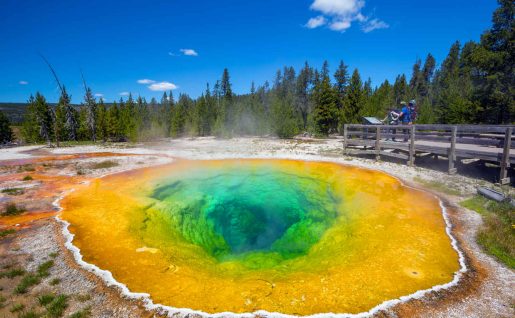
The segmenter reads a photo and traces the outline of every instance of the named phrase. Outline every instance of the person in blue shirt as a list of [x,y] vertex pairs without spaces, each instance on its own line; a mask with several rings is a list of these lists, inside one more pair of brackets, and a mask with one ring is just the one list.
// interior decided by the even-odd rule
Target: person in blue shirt
[[[402,125],[410,125],[411,123],[411,114],[410,109],[407,104],[406,102],[402,101],[401,104],[401,109],[400,118]],[[407,129],[403,129],[404,138],[404,142],[407,142],[408,140],[408,135],[409,131]]]

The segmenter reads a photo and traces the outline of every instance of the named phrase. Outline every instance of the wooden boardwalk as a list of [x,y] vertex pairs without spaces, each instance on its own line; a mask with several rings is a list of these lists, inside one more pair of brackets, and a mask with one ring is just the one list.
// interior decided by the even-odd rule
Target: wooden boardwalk
[[382,156],[394,157],[406,161],[409,166],[414,164],[416,156],[425,155],[443,156],[448,158],[449,165],[448,172],[452,174],[456,172],[455,161],[461,159],[477,159],[498,164],[500,168],[500,184],[509,184],[508,171],[512,163],[515,164],[515,126],[511,125],[503,126],[463,125],[413,125],[407,126],[375,125],[358,125],[350,124],[344,126],[344,138],[343,142],[344,154],[353,155],[374,155],[378,161]]

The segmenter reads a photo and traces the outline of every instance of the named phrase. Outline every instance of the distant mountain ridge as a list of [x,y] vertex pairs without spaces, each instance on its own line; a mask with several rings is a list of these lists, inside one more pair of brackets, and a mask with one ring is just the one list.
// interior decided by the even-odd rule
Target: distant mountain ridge
[[[4,112],[10,121],[12,125],[19,125],[23,122],[23,118],[28,107],[28,103],[22,103],[4,102],[0,102],[0,111]],[[77,109],[81,107],[81,104],[72,104],[73,107],[77,108]],[[54,103],[47,103],[52,107],[54,107],[58,104]],[[111,106],[111,103],[105,103],[107,108]]]
[[0,103],[0,111],[4,112],[10,121],[12,125],[17,125],[21,124],[28,105],[27,103]]

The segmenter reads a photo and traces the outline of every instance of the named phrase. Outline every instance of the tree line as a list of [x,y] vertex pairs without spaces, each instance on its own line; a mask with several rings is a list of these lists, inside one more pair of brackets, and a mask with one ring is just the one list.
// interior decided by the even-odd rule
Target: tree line
[[41,94],[37,93],[29,98],[27,111],[22,129],[23,138],[27,142],[52,142],[90,140],[95,141],[128,141],[149,140],[162,137],[207,136],[229,137],[246,135],[290,137],[304,132],[321,136],[340,132],[344,123],[359,123],[362,116],[384,117],[389,108],[397,108],[401,101],[415,99],[417,103],[417,123],[464,124],[468,123],[499,124],[513,123],[515,111],[514,92],[515,88],[514,23],[515,3],[510,0],[499,0],[500,7],[493,13],[493,26],[482,35],[480,42],[454,43],[439,67],[433,55],[428,54],[424,61],[416,60],[409,78],[401,73],[392,84],[387,80],[377,87],[373,87],[370,77],[364,81],[358,69],[349,72],[349,67],[342,60],[333,73],[326,61],[319,70],[307,63],[300,69],[288,66],[278,71],[272,84],[266,82],[259,86],[252,83],[248,94],[234,94],[227,68],[212,88],[208,84],[203,94],[195,100],[186,94],[180,94],[176,101],[171,91],[163,94],[160,102],[153,98],[149,101],[142,97],[129,96],[107,106],[102,99],[96,100],[90,87],[86,87],[81,107],[77,108],[71,105],[71,99],[63,86],[57,106],[50,106]]

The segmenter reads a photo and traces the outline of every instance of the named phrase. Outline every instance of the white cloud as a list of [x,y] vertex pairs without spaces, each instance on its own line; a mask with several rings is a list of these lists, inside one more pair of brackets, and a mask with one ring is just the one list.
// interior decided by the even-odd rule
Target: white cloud
[[180,49],[180,50],[184,55],[189,56],[198,56],[198,54],[195,50],[191,49]]
[[342,17],[346,16],[350,16],[359,12],[363,8],[365,4],[365,0],[315,0],[310,8],[313,10],[318,11],[330,16],[338,16]]
[[362,13],[362,10],[365,6],[365,0],[314,0],[310,7],[311,10],[322,13],[322,15],[312,18],[307,22],[306,27],[311,28],[311,29],[325,25],[330,29],[334,31],[344,32],[351,27],[353,22],[357,21],[361,26],[363,32],[367,33],[377,29],[382,29],[390,27],[387,23],[378,19],[373,19]]
[[305,26],[310,29],[312,29],[317,28],[326,24],[327,22],[326,18],[323,16],[317,16],[317,17],[309,19]]
[[358,13],[355,18],[357,21],[362,22],[366,22],[369,18],[365,16],[361,13]]
[[343,20],[339,21],[335,21],[330,24],[330,29],[334,31],[340,31],[342,32],[346,30],[351,27],[351,20]]
[[137,81],[137,83],[142,84],[152,84],[156,82],[156,81],[149,79],[141,79]]
[[26,85],[30,84],[26,81],[22,81],[24,80],[18,82],[20,83],[18,84],[22,85]]
[[123,96],[127,96],[131,94],[128,92],[122,92],[118,95]]
[[105,94],[97,93],[93,96],[101,98],[105,96],[103,95]]
[[171,56],[178,56],[176,54],[172,52],[168,52],[168,55]]
[[149,89],[153,91],[161,91],[174,90],[178,88],[179,87],[174,84],[169,82],[164,81],[166,82],[162,82],[151,84],[153,85],[148,86]]
[[382,21],[378,19],[375,19],[371,20],[362,26],[362,28],[363,32],[368,33],[374,30],[378,29],[382,29],[389,28],[389,25],[383,21]]

